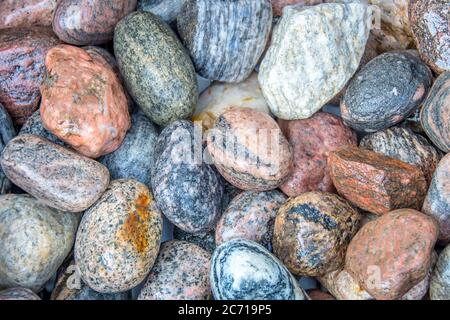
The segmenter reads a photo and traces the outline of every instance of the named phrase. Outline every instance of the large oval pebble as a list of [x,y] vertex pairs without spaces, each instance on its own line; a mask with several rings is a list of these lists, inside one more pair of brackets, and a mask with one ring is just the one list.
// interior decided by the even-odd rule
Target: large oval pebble
[[[9,115],[0,102],[0,154],[4,148],[7,144],[16,134],[15,128]],[[3,172],[0,165],[0,194],[6,193],[11,189],[11,184]]]

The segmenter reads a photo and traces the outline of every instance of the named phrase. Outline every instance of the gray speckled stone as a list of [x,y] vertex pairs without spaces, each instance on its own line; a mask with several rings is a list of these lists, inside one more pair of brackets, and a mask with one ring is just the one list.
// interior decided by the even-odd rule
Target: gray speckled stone
[[241,239],[233,239],[223,244],[217,248],[213,254],[211,261],[210,281],[213,294],[216,300],[304,300],[308,297],[299,286],[296,279],[292,276],[283,264],[262,246],[252,241]]
[[20,286],[38,292],[53,275],[69,253],[72,247],[79,219],[78,214],[60,212],[44,205],[37,200],[27,195],[8,194],[0,196],[0,288]]
[[187,118],[193,114],[198,98],[198,88],[194,67],[186,51],[171,29],[162,21],[152,13],[139,11],[131,14],[118,23],[115,30],[114,41],[114,52],[128,91],[143,112],[158,125],[164,125],[174,120]]
[[20,288],[11,288],[0,291],[0,301],[3,300],[41,300],[41,298],[32,291],[28,289],[18,287]]
[[221,206],[224,189],[220,176],[213,167],[204,162],[202,158],[203,152],[201,141],[196,140],[195,137],[201,137],[201,128],[195,127],[191,121],[181,120],[172,123],[162,131],[156,144],[155,154],[156,160],[155,164],[152,168],[152,187],[156,201],[163,214],[176,226],[185,231],[193,233],[204,232],[213,228],[221,213]]
[[157,129],[148,119],[144,114],[139,112],[131,115],[131,128],[127,133],[120,147],[115,151],[98,159],[103,164],[108,168],[112,179],[116,179],[125,178],[134,179],[144,184],[149,187],[151,186],[151,177],[150,170],[155,161],[154,151],[158,135]]
[[211,296],[211,291],[209,277],[210,262],[211,256],[208,252],[202,249],[196,245],[188,242],[174,240],[162,244],[158,257],[147,279],[145,284],[138,297],[138,300],[209,300]]
[[440,254],[434,270],[431,277],[430,284],[430,296],[431,300],[450,300],[450,244]]
[[57,137],[45,129],[43,125],[39,109],[30,116],[20,130],[18,134],[20,135],[25,134],[31,134],[39,136],[51,142],[67,148],[71,148]]
[[178,227],[174,227],[173,235],[175,239],[192,243],[200,247],[210,253],[214,251],[216,247],[215,238],[215,228],[207,232],[195,233],[191,233],[184,231]]
[[63,147],[52,143],[38,136],[28,134],[24,134],[16,137],[10,141],[1,154],[0,163],[7,177],[15,184],[44,203],[59,210],[74,212],[80,212],[90,207],[101,195],[107,187],[109,182],[109,172],[105,167],[96,161],[78,154]]
[[[1,103],[0,106],[0,154],[6,145],[16,134],[11,118]],[[9,192],[11,185],[10,181],[7,179],[0,166],[0,194],[3,194]]]
[[429,69],[419,58],[407,51],[401,52],[389,52],[381,55],[372,60],[361,69],[350,82],[341,102],[340,108],[342,117],[345,123],[356,130],[367,132],[374,132],[395,125],[410,116],[419,106],[425,97],[431,85],[432,75]]
[[272,24],[272,14],[271,5],[268,0],[223,0],[219,1],[203,0],[188,0],[179,15],[177,21],[178,32],[185,46],[189,51],[198,73],[202,76],[209,79],[227,82],[241,82],[250,76],[265,48]]
[[272,37],[272,42],[260,66],[259,79],[262,91],[272,112],[279,118],[287,120],[308,118],[339,93],[357,69],[364,52],[369,33],[369,12],[367,6],[357,3],[347,4],[329,3],[309,7],[297,6],[286,7],[280,21],[274,29]]
[[188,0],[139,0],[137,10],[151,12],[156,15],[164,21],[169,24],[170,24],[176,21],[177,17],[181,11],[183,6]]
[[132,180],[113,180],[106,191],[102,196],[84,215],[77,233],[75,245],[75,262],[79,268],[82,279],[93,290],[104,293],[114,293],[126,291],[136,286],[144,280],[154,263],[159,249],[162,230],[162,217],[148,188],[142,183]]

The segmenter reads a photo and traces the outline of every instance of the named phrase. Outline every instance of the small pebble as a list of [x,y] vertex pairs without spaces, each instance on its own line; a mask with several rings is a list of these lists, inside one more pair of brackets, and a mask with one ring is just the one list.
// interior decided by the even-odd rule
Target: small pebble
[[69,146],[47,130],[45,128],[42,122],[39,109],[29,117],[25,123],[21,128],[18,135],[26,134],[30,134],[38,136],[43,138],[53,143],[70,149],[70,146]]
[[[16,134],[16,132],[11,119],[9,115],[6,110],[0,102],[0,154],[4,148],[7,144]],[[8,193],[11,188],[11,183],[5,175],[0,165],[0,194]]]
[[212,254],[216,247],[215,236],[215,229],[211,229],[210,231],[198,233],[190,233],[182,230],[182,229],[175,227],[173,234],[174,239],[187,242],[192,243]]
[[337,300],[332,295],[328,293],[317,289],[312,289],[314,290],[306,290],[307,294],[311,300]]

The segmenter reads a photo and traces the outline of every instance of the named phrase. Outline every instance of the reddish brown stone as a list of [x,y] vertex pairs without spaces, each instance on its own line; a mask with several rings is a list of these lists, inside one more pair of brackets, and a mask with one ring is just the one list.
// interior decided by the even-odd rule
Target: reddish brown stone
[[367,292],[377,299],[397,299],[401,297],[426,277],[431,265],[433,248],[439,232],[437,224],[432,218],[412,209],[399,209],[386,214],[362,227],[352,240],[347,251],[345,267]]
[[5,28],[30,27],[31,26],[52,26],[53,14],[59,0],[2,0],[0,3],[0,29]]
[[325,2],[324,0],[270,0],[271,4],[272,4],[273,14],[275,16],[281,16],[284,7],[290,5],[304,5],[306,6],[318,4]]
[[128,112],[127,102],[123,87],[113,70],[95,60],[83,49],[66,45],[61,45],[49,50],[45,62],[47,70],[47,75],[46,79],[41,87],[42,97],[40,112],[44,127],[62,140],[84,155],[95,158],[113,151],[119,147],[130,125],[130,118]]
[[45,74],[45,68],[44,61],[48,50],[60,42],[57,37],[53,34],[50,28],[40,27],[35,27],[30,29],[14,28],[0,30],[0,102],[5,107],[15,123],[19,125],[23,124],[30,115],[37,109],[40,97],[39,88]]
[[341,119],[334,115],[323,112],[318,112],[308,119],[287,121],[288,120],[278,120],[281,129],[291,145],[293,150],[294,164],[294,168],[289,178],[280,188],[285,194],[292,197],[308,191],[316,191],[333,192],[335,190],[330,177],[327,171],[327,160],[329,153],[347,144],[356,145],[357,141],[356,134],[349,128],[345,126]]
[[313,300],[336,300],[332,295],[326,292],[317,289],[313,289],[311,290],[307,290],[307,293],[310,299]]
[[360,208],[369,212],[381,215],[393,210],[401,208],[410,208],[419,209],[423,202],[427,189],[427,183],[422,171],[420,169],[396,159],[392,158],[367,150],[351,146],[348,146],[331,153],[328,159],[328,166],[330,175],[339,194],[343,195],[347,199]]

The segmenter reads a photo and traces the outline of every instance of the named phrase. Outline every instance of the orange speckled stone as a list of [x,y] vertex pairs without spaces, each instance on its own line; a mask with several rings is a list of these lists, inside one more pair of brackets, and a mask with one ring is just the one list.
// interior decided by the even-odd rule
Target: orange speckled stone
[[411,165],[396,159],[392,158],[367,150],[351,146],[346,146],[336,151],[332,152],[328,158],[328,168],[333,182],[339,194],[343,196],[361,209],[380,215],[399,208],[410,208],[419,209],[421,206],[425,197],[427,189],[427,182],[421,170]]
[[85,50],[76,47],[65,45],[61,45],[49,50],[46,59],[47,76],[41,88],[42,98],[40,112],[44,127],[49,131],[81,153],[91,158],[95,158],[114,151],[120,146],[127,131],[130,127],[130,120],[126,97],[122,86],[114,71],[91,57]]
[[439,232],[437,224],[432,218],[412,209],[399,209],[386,214],[362,227],[352,240],[347,251],[345,267],[368,293],[377,299],[398,299],[424,279],[429,271],[432,260],[432,253]]

